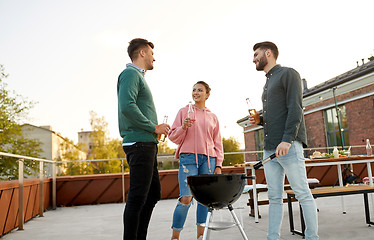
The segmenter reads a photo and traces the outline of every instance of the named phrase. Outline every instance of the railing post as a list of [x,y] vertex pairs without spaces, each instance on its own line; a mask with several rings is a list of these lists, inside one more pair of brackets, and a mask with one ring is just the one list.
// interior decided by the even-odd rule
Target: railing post
[[40,183],[39,192],[40,190],[39,198],[40,196],[39,203],[39,216],[41,217],[45,216],[43,215],[44,211],[44,174],[43,161],[40,161],[39,164],[40,172],[39,170],[40,177],[39,175]]
[[23,230],[24,228],[24,159],[19,159],[19,174],[18,178],[19,184],[19,206],[18,223],[18,230]]
[[121,163],[122,169],[122,191],[123,203],[125,203],[125,191],[124,176],[124,161],[125,160],[121,159],[122,165]]
[[53,209],[56,209],[56,164],[55,160],[52,164],[52,205]]

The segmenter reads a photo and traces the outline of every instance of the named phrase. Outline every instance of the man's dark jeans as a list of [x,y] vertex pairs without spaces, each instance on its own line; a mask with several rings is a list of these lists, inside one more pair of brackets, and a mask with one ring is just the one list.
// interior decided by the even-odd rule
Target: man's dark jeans
[[157,155],[158,149],[156,143],[147,142],[145,143],[139,142],[129,146],[124,146],[123,148],[126,154],[128,163],[130,168],[130,187],[123,217],[124,225],[124,240],[144,240],[146,239],[149,222],[155,205],[161,196],[161,189],[157,166]]

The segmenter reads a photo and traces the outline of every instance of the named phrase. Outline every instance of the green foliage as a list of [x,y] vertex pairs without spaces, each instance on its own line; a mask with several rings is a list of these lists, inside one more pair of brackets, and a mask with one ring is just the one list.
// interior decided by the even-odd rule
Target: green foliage
[[[121,140],[108,138],[107,123],[103,117],[98,117],[95,112],[91,111],[90,113],[91,117],[90,122],[93,130],[90,134],[92,145],[92,149],[89,151],[85,148],[83,144],[78,144],[74,148],[68,147],[73,145],[73,142],[69,140],[65,143],[61,144],[65,152],[62,159],[72,161],[68,163],[63,163],[61,167],[62,171],[59,175],[65,175],[69,176],[74,175],[82,175],[108,173],[118,173],[122,172],[121,164],[121,160],[101,161],[73,162],[75,160],[79,160],[79,149],[88,152],[88,159],[92,160],[95,159],[109,159],[126,158],[122,148]],[[125,171],[128,171],[128,166],[125,160],[124,165]]]
[[[92,145],[90,150],[84,148],[83,144],[75,146],[75,148],[68,150],[67,145],[71,146],[74,142],[68,141],[70,143],[64,146],[65,152],[63,156],[64,160],[74,161],[79,159],[79,153],[78,149],[88,152],[88,160],[111,159],[123,159],[127,158],[122,148],[122,144],[121,140],[108,137],[108,124],[104,117],[99,117],[94,111],[90,111],[90,122],[92,130],[90,137]],[[63,163],[61,175],[68,175],[66,176],[75,175],[100,174],[107,173],[118,173],[122,172],[122,160],[111,160],[109,161],[97,161],[77,162]],[[125,159],[124,161],[124,171],[128,172],[129,167]]]
[[159,142],[158,147],[158,154],[174,154],[176,150],[169,147],[168,145],[168,141],[166,140],[163,142]]
[[[81,144],[75,145],[73,141],[65,137],[65,141],[61,143],[61,146],[62,156],[58,161],[64,160],[68,161],[79,160],[81,159],[81,154],[80,150],[83,150],[84,146]],[[61,167],[61,171],[58,175],[64,175],[68,176],[75,175],[82,175],[87,174],[86,167],[87,163],[77,162],[70,162],[68,163],[62,163]]]
[[178,163],[174,163],[174,166],[173,163],[170,161],[166,161],[168,162],[165,162],[160,170],[164,170],[177,169],[179,167]]
[[104,117],[99,117],[94,111],[90,111],[91,118],[90,122],[92,130],[93,130],[90,135],[92,143],[92,149],[90,158],[95,159],[110,159],[117,158],[118,156],[116,141],[114,141],[108,137],[109,133],[108,132],[108,124]]
[[[222,138],[223,145],[224,151],[225,153],[234,152],[240,152],[240,143],[233,137],[231,137],[227,139],[226,138]],[[226,154],[223,162],[223,166],[232,166],[236,164],[240,164],[245,162],[244,161],[243,154],[233,154],[228,155]]]
[[88,150],[84,149],[84,145],[82,143],[78,143],[76,146],[73,141],[67,138],[65,138],[65,142],[64,140],[61,144],[61,151],[63,152],[61,161],[62,160],[78,160],[82,158],[81,155],[81,151],[87,152],[86,151]]
[[[41,143],[37,140],[33,139],[27,139],[22,135],[21,128],[19,121],[27,116],[28,110],[35,104],[12,91],[7,90],[7,85],[4,81],[8,75],[4,73],[4,69],[3,65],[0,65],[0,152],[3,152],[34,157],[40,157],[39,153],[42,151],[40,147]],[[0,179],[18,179],[18,164],[15,158],[1,157],[0,162]],[[35,163],[27,161],[25,163],[25,175],[31,175],[38,170]]]
[[[91,154],[91,158],[96,159],[112,159],[124,157],[123,149],[119,149],[122,145],[120,140],[108,138],[109,133],[107,128],[108,124],[104,117],[100,117],[93,111],[90,112],[91,117],[90,122],[92,130],[91,136],[93,144]],[[92,162],[91,165],[93,168],[93,173],[106,173],[121,172],[121,166],[120,161],[110,161],[108,162]]]
[[[177,149],[173,149],[168,146],[168,141],[167,139],[163,142],[160,141],[158,144],[158,162],[159,160],[158,169],[160,170],[164,170],[175,169],[179,167],[178,163],[177,162],[174,158],[174,154],[176,150]],[[163,155],[161,158],[160,155]],[[168,156],[168,155],[172,155],[172,156]]]

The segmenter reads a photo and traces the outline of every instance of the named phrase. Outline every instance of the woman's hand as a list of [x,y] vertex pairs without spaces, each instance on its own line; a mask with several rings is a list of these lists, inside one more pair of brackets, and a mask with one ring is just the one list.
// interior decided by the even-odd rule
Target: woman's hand
[[185,130],[190,127],[192,126],[195,121],[194,119],[191,119],[187,117],[187,118],[184,119],[182,128],[184,129],[182,130]]
[[221,167],[216,167],[214,171],[214,174],[221,174],[222,172],[222,171]]

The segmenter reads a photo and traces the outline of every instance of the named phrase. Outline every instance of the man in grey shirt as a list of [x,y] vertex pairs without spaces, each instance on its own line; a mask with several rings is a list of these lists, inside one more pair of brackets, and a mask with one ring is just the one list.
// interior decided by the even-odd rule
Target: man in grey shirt
[[303,147],[307,146],[304,117],[302,102],[302,93],[301,80],[298,72],[291,68],[283,67],[275,63],[278,56],[278,48],[273,42],[261,42],[254,45],[253,49],[254,53],[253,61],[256,66],[256,70],[266,72],[266,82],[263,91],[262,99],[263,105],[263,112],[261,116],[250,116],[250,123],[264,126],[264,157],[268,157],[275,152],[277,158],[275,158],[264,165],[265,174],[268,188],[269,206],[268,240],[280,239],[280,229],[283,216],[283,199],[282,195],[284,187],[285,174],[302,208],[306,226],[305,235],[306,239],[319,239],[318,234],[318,226],[317,211],[314,199],[310,191],[307,180],[303,151]]

